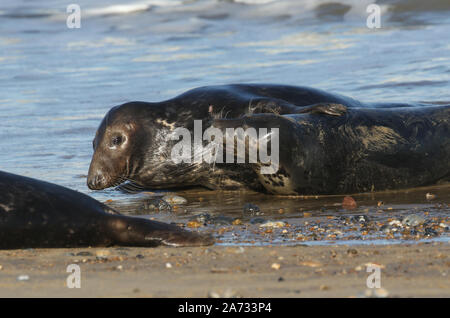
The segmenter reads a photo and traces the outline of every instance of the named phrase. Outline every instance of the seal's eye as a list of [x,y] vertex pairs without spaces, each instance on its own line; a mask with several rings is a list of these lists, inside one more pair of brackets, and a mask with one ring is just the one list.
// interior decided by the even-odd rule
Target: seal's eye
[[117,146],[121,144],[123,141],[123,140],[122,136],[114,136],[111,141],[111,142],[113,146]]

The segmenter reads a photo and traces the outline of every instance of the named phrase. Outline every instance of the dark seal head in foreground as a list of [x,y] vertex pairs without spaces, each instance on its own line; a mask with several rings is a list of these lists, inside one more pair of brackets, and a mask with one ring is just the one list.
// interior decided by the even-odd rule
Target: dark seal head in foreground
[[129,246],[152,247],[160,245],[179,246],[191,246],[212,245],[214,240],[210,237],[183,230],[176,226],[136,217],[125,216],[84,194],[54,184],[0,171],[0,249],[66,247],[99,246],[111,246],[116,245]]

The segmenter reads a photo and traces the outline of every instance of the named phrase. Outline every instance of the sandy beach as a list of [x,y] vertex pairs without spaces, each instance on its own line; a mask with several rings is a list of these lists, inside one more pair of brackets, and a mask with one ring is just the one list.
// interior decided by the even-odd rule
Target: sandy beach
[[[365,297],[369,296],[388,297],[450,297],[450,281],[448,277],[450,265],[450,248],[448,244],[438,243],[420,243],[409,245],[367,246],[360,245],[343,246],[241,247],[214,246],[199,248],[129,248],[41,249],[0,251],[0,297],[218,297]],[[372,264],[380,265],[382,290],[368,289],[366,285],[367,278],[371,273],[366,273],[366,266]],[[70,273],[65,273],[68,264],[79,264],[81,271],[81,288],[68,288],[66,281]]]

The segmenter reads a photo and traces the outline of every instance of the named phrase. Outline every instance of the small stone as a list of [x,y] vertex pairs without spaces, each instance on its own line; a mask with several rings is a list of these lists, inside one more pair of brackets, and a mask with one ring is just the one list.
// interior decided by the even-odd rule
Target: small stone
[[393,220],[389,222],[388,225],[393,226],[402,227],[402,223],[398,220]]
[[304,262],[300,262],[299,265],[304,266],[310,267],[314,268],[322,266],[322,264],[318,262],[310,261],[302,261]]
[[347,252],[347,254],[354,255],[358,254],[357,250],[352,248],[353,249],[348,249]]
[[172,268],[172,264],[168,262],[168,263],[165,264],[165,266],[167,269],[171,269]]
[[245,203],[243,207],[243,212],[244,214],[248,214],[252,216],[255,215],[259,215],[263,214],[258,206],[251,203]]
[[345,196],[342,203],[343,208],[351,210],[357,208],[357,204],[355,200],[350,196]]
[[138,259],[142,259],[145,257],[141,254],[137,254],[136,257]]
[[163,211],[168,211],[168,212],[172,211],[172,207],[171,204],[164,200],[159,198],[155,199],[152,199],[148,201],[143,204],[143,209],[145,210],[149,210],[154,211],[152,210]]
[[434,200],[436,197],[437,196],[431,193],[426,193],[426,199],[429,200]]
[[260,227],[276,228],[280,228],[286,226],[286,223],[281,221],[268,221],[260,225]]
[[95,254],[96,254],[96,257],[101,258],[106,258],[110,255],[110,251],[106,250],[97,250]]
[[0,270],[4,269],[3,268],[2,264],[1,266],[0,264]]
[[28,281],[30,279],[29,275],[19,275],[17,278],[18,281]]
[[193,228],[197,228],[202,226],[202,224],[198,222],[194,221],[189,222],[187,223],[187,227]]
[[370,220],[369,216],[365,215],[356,215],[351,218],[351,221],[364,224],[370,222]]
[[414,227],[424,223],[425,221],[425,219],[421,216],[416,214],[412,214],[407,216],[402,220],[402,225],[411,226],[409,227]]
[[427,227],[424,232],[425,236],[438,236],[439,234],[433,229],[429,227]]
[[163,200],[167,202],[172,205],[176,205],[176,204],[180,205],[185,204],[187,203],[187,199],[184,198],[180,196],[174,195],[166,195],[162,197],[162,201]]
[[242,220],[238,219],[236,219],[231,223],[234,225],[241,225],[242,224]]
[[209,291],[207,297],[210,298],[221,298],[220,294],[214,291]]
[[278,280],[278,282],[283,282],[284,280],[284,278],[283,277],[279,277]]
[[321,285],[320,288],[321,291],[325,291],[330,289],[330,287],[326,285]]
[[205,224],[211,220],[211,216],[207,213],[203,213],[195,215],[189,219],[190,221],[194,221]]
[[279,270],[281,266],[279,263],[273,263],[271,266],[272,269]]

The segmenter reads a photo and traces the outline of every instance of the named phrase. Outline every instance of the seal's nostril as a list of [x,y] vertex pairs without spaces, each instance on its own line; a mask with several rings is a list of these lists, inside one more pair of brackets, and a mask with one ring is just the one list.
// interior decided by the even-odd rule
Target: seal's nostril
[[97,186],[103,183],[105,178],[104,177],[103,175],[99,174],[95,176],[95,185],[97,185]]
[[105,182],[105,178],[104,176],[100,174],[96,174],[96,175],[88,177],[87,184],[90,189],[96,190]]

